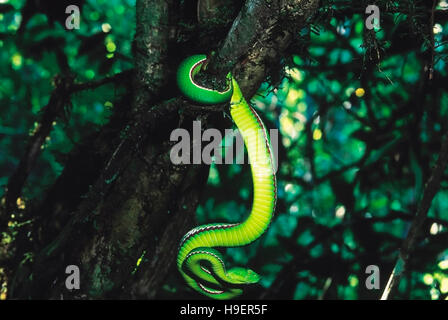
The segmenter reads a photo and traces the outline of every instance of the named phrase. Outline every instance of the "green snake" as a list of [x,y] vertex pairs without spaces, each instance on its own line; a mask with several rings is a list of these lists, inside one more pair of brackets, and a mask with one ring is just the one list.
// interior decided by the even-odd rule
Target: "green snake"
[[253,202],[250,214],[244,222],[232,224],[216,223],[199,226],[192,229],[181,239],[177,260],[177,267],[189,286],[204,295],[216,299],[229,299],[241,295],[245,286],[256,283],[260,280],[260,276],[251,269],[236,267],[230,269],[226,268],[222,255],[214,247],[234,247],[248,245],[260,237],[267,229],[272,219],[277,199],[277,190],[273,156],[271,150],[270,140],[266,128],[254,109],[248,104],[242,94],[237,82],[229,72],[227,76],[227,87],[223,91],[213,90],[202,86],[195,81],[195,76],[207,65],[207,55],[195,55],[187,58],[180,64],[177,74],[177,82],[180,90],[187,98],[202,104],[216,104],[229,101],[231,116],[243,138],[251,166],[253,185]]

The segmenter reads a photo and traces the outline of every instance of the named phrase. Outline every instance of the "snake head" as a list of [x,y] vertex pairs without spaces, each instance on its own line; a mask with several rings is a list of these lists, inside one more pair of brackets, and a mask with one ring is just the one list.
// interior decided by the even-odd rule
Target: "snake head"
[[261,277],[255,272],[253,270],[240,267],[235,267],[227,271],[227,276],[233,280],[235,284],[251,284],[258,283]]

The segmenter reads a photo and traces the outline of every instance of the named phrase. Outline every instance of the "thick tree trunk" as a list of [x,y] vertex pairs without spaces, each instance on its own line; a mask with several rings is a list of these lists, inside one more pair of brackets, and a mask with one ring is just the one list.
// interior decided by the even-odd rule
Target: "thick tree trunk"
[[[230,120],[223,122],[221,112],[214,112],[188,102],[181,98],[171,98],[175,93],[173,79],[176,65],[170,64],[167,57],[179,55],[179,52],[169,52],[168,48],[174,47],[176,35],[186,33],[177,25],[175,5],[172,1],[156,0],[137,0],[137,25],[134,45],[135,69],[129,94],[117,103],[114,117],[99,133],[87,140],[73,152],[62,174],[41,205],[32,211],[35,221],[32,231],[35,239],[30,250],[36,253],[31,261],[16,265],[17,269],[10,279],[9,298],[154,298],[170,272],[175,272],[174,268],[179,240],[195,223],[195,211],[208,175],[208,167],[203,165],[173,165],[169,155],[172,144],[169,140],[170,132],[178,126],[190,128],[192,120],[201,120],[203,130],[210,126],[222,128],[231,126]],[[268,66],[277,65],[283,53],[294,38],[295,32],[304,26],[318,6],[318,0],[247,0],[236,18],[225,40],[210,63],[210,75],[219,77],[232,69],[247,97],[252,96],[270,71]],[[68,265],[76,265],[80,268],[81,290],[67,291],[65,284],[66,277],[65,270]],[[215,111],[221,111],[224,106],[217,106]],[[192,51],[206,50],[199,46]]]

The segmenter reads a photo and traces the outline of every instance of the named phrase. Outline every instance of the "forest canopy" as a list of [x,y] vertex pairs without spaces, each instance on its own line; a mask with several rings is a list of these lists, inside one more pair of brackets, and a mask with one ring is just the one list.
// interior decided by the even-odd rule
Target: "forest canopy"
[[[360,1],[334,0],[182,0],[60,0],[56,2],[36,0],[0,0],[0,299],[202,299],[187,286],[175,268],[179,240],[194,226],[217,222],[237,223],[245,219],[252,206],[253,183],[249,164],[208,164],[174,165],[170,160],[170,133],[178,127],[192,132],[193,121],[201,121],[203,128],[234,129],[226,103],[209,106],[197,105],[182,96],[176,84],[176,70],[181,60],[194,54],[210,54],[209,77],[222,79],[230,70],[238,81],[247,100],[255,108],[268,129],[278,129],[277,204],[273,220],[263,237],[248,246],[221,249],[226,265],[252,267],[262,278],[241,296],[247,299],[412,299],[444,300],[448,298],[448,139],[448,2],[444,0]],[[81,290],[68,290],[65,284],[69,264],[80,268]],[[68,5],[80,8],[79,28],[67,29]],[[378,7],[380,18],[371,29],[366,22],[372,13],[365,13],[369,4]],[[379,287],[370,287],[368,266],[377,266]]]

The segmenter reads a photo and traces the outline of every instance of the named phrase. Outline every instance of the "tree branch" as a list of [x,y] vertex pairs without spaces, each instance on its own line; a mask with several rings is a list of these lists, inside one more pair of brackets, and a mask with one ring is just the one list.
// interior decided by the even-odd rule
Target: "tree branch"
[[448,160],[448,132],[443,136],[442,147],[435,166],[425,188],[423,195],[407,236],[404,241],[394,268],[390,276],[385,289],[380,300],[388,300],[396,291],[399,285],[401,278],[404,274],[412,252],[419,236],[422,231],[421,229],[424,223],[433,200],[439,189],[441,180],[443,176]]
[[4,197],[5,201],[0,211],[0,224],[4,224],[7,214],[5,213],[10,213],[14,210],[16,201],[20,196],[24,185],[40,154],[45,140],[51,133],[54,121],[65,114],[65,107],[71,104],[70,100],[72,94],[89,89],[94,89],[108,83],[117,83],[128,77],[131,71],[124,71],[113,76],[90,82],[74,84],[74,78],[56,76],[54,80],[56,86],[51,95],[48,104],[42,109],[43,113],[37,125],[25,150],[25,152],[13,174],[9,178]]
[[223,77],[231,70],[238,81],[245,96],[252,97],[271,70],[272,66],[277,66],[284,52],[294,39],[294,34],[305,26],[307,21],[314,13],[318,7],[319,0],[288,0],[284,1],[276,0],[271,1],[263,0],[247,0],[234,22],[222,46],[215,55],[211,57],[208,72]]
[[[124,298],[154,298],[175,262],[177,242],[193,223],[196,209],[208,172],[208,166],[180,166],[172,163],[169,156],[172,144],[168,137],[172,129],[179,126],[190,126],[183,121],[184,117],[201,120],[204,128],[210,124],[212,118],[217,116],[216,112],[197,107],[193,113],[181,111],[192,110],[191,103],[181,98],[154,103],[162,96],[161,92],[172,90],[172,83],[166,84],[169,67],[165,61],[168,41],[170,1],[156,0],[137,0],[137,29],[134,44],[134,55],[136,63],[131,117],[123,121],[124,130],[114,133],[114,139],[102,168],[98,168],[99,174],[92,179],[90,188],[73,212],[61,213],[70,218],[64,223],[60,234],[39,245],[31,270],[26,270],[26,265],[17,272],[11,291],[11,297],[59,297],[64,292],[65,298],[96,297],[105,297],[113,292]],[[241,85],[242,89],[249,92],[257,89],[267,74],[253,72],[256,63],[261,62],[265,72],[270,62],[279,60],[283,51],[278,45],[279,34],[275,29],[282,30],[282,19],[277,19],[278,23],[262,41],[238,43],[233,42],[229,52],[238,52],[237,46],[245,46],[249,52],[247,60],[234,59],[240,80],[246,78]],[[83,287],[79,292],[66,293],[62,279],[58,275],[67,264],[77,260],[81,269]],[[280,3],[317,4],[317,0],[290,1]],[[147,253],[135,273],[131,273],[143,252]],[[34,278],[32,282],[25,281],[31,272]],[[283,17],[287,16],[287,10],[278,16]],[[231,30],[240,30],[238,24]],[[221,118],[218,125],[226,124]],[[261,2],[249,0],[249,4]],[[103,143],[111,144],[110,138]],[[227,36],[233,38],[233,31]]]
[[73,79],[69,77],[56,77],[54,81],[56,86],[50,97],[48,104],[43,109],[43,113],[38,125],[35,129],[27,146],[24,154],[20,161],[18,166],[9,179],[5,192],[5,200],[3,208],[0,211],[0,217],[1,225],[3,225],[8,216],[15,207],[16,201],[20,196],[25,182],[41,152],[41,148],[44,143],[46,138],[51,132],[53,125],[52,125],[56,118],[64,114],[64,107],[70,103],[70,89],[73,83]]

